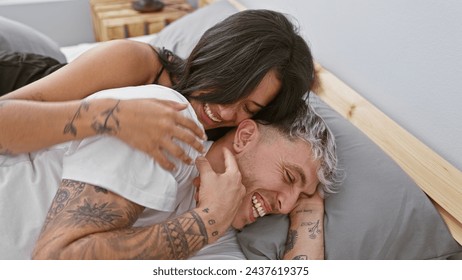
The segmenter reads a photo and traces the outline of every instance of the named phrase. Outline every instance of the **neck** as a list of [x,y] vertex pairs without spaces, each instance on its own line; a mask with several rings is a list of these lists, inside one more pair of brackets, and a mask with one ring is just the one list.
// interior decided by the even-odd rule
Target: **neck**
[[209,162],[213,170],[218,173],[223,173],[225,170],[224,158],[223,153],[223,148],[228,148],[226,149],[230,150],[234,155],[233,144],[234,133],[228,133],[213,143],[209,150],[205,156]]

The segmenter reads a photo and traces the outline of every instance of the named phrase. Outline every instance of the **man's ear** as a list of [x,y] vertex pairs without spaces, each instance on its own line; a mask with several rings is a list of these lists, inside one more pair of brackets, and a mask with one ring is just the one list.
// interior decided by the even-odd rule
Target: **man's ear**
[[236,153],[238,153],[242,151],[248,147],[250,143],[251,144],[255,143],[258,138],[259,132],[258,125],[254,120],[250,119],[246,119],[239,124],[237,128],[234,136],[233,149],[234,149]]

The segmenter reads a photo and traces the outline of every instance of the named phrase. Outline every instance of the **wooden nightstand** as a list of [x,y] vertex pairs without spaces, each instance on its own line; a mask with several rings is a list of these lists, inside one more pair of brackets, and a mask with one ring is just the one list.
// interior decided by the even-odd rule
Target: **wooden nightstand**
[[199,0],[198,5],[199,7],[203,7],[207,5],[212,4],[212,3],[218,1],[216,0]]
[[187,0],[163,0],[165,6],[160,12],[145,13],[141,13],[132,9],[132,4],[133,0],[90,0],[90,4],[92,13],[93,27],[96,41],[103,41],[146,35],[158,32],[168,24],[193,11],[192,7]]

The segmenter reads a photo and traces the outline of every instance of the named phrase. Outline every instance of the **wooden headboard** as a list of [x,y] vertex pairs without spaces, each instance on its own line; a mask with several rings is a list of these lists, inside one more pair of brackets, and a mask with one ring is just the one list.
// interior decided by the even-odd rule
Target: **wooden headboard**
[[[317,64],[318,85],[313,91],[326,103],[363,132],[399,165],[431,199],[445,221],[455,240],[462,245],[462,172],[447,161],[399,125],[338,78],[333,74]],[[226,0],[240,11],[247,9],[237,0]]]

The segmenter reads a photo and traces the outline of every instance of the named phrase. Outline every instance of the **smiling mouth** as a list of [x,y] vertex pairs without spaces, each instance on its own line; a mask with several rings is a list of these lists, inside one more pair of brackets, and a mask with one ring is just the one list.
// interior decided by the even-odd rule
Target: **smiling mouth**
[[254,218],[262,217],[266,215],[266,213],[262,206],[263,206],[263,203],[257,199],[256,195],[253,195],[252,198],[252,206],[253,214]]
[[213,121],[219,123],[223,122],[222,121],[222,120],[215,116],[212,112],[208,104],[209,103],[204,103],[204,111],[209,118]]

